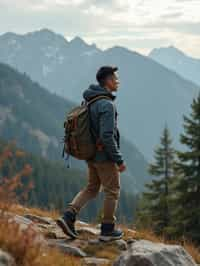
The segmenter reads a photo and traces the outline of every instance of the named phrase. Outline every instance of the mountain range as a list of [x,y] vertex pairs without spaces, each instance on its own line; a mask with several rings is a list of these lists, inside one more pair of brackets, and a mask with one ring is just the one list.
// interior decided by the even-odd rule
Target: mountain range
[[185,53],[173,46],[168,47],[155,48],[150,52],[149,57],[166,67],[172,70],[173,70],[186,79],[187,79],[194,82],[200,86],[200,59],[194,58],[187,55]]
[[9,64],[21,72],[25,72],[34,80],[38,82],[52,92],[75,102],[80,102],[82,98],[82,93],[91,83],[95,83],[95,75],[98,68],[102,65],[110,64],[119,66],[119,75],[121,83],[119,91],[117,95],[117,103],[119,110],[119,126],[122,134],[140,150],[148,160],[152,160],[154,147],[158,144],[161,133],[165,124],[167,123],[174,139],[174,144],[176,148],[180,148],[179,139],[179,135],[182,130],[182,116],[189,113],[191,101],[197,94],[199,90],[199,86],[162,65],[151,58],[132,51],[123,47],[117,46],[104,50],[99,49],[94,43],[90,45],[80,38],[76,37],[70,41],[63,37],[47,29],[43,29],[38,31],[20,35],[13,33],[7,33],[0,36],[0,61]]
[[[9,66],[4,64],[0,64],[0,137],[8,141],[14,139],[19,147],[27,151],[47,159],[54,161],[62,161],[62,157],[61,157],[63,145],[62,140],[64,133],[63,123],[64,123],[66,113],[76,104],[55,94],[50,92],[46,89],[40,86],[37,82],[33,82],[26,74],[21,74]],[[144,189],[144,184],[148,181],[150,181],[150,177],[147,171],[147,162],[142,154],[133,144],[126,140],[122,136],[121,141],[122,152],[123,152],[128,168],[126,173],[122,179],[122,185],[123,189],[133,193],[139,192]],[[85,164],[81,161],[69,159],[72,170],[74,168],[82,170],[86,169]]]

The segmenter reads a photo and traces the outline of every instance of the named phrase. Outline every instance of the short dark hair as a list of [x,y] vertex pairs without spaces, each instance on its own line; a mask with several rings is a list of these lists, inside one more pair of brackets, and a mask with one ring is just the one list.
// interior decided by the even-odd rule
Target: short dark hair
[[96,78],[99,83],[100,84],[104,84],[105,79],[109,76],[114,74],[114,71],[115,73],[118,69],[118,67],[114,66],[101,66],[103,67],[99,67],[101,68],[97,71]]

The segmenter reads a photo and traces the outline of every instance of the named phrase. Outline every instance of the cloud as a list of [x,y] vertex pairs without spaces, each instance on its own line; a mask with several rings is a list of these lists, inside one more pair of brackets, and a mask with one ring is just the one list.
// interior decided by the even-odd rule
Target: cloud
[[[200,34],[200,18],[199,14],[200,6],[200,0],[167,0],[165,1],[155,0],[62,0],[0,0],[0,15],[1,19],[0,32],[13,31],[22,33],[39,29],[44,27],[49,28],[70,38],[77,36],[83,37],[87,40],[94,42],[101,47],[105,48],[114,45],[123,45],[133,49],[141,49],[142,51],[166,44],[178,44],[182,46],[181,48],[190,50],[195,55],[200,55],[200,50],[197,46]],[[191,48],[189,47],[190,42]]]
[[175,19],[179,18],[184,14],[181,12],[175,12],[173,13],[168,13],[161,16],[160,18],[167,19]]

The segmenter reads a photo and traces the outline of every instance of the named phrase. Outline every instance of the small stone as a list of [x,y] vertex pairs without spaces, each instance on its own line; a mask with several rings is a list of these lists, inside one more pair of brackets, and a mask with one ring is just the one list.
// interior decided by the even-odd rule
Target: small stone
[[38,226],[40,231],[45,237],[53,239],[66,239],[67,236],[66,236],[62,230],[62,229],[57,226],[46,226],[45,224],[45,227],[43,226],[36,225]]
[[111,264],[109,263],[111,262],[107,259],[99,258],[92,257],[90,258],[84,258],[81,263],[81,266],[103,266]]
[[77,219],[76,224],[79,226],[89,226],[89,224],[85,222],[78,220]]
[[137,240],[132,238],[128,238],[126,241],[128,245],[130,245],[137,241]]
[[133,238],[134,237],[136,236],[137,232],[135,230],[129,229],[126,231],[129,236]]
[[16,264],[13,257],[9,254],[8,253],[1,250],[0,251],[0,266],[16,266]]
[[55,224],[55,222],[52,218],[48,217],[43,217],[35,215],[29,214],[25,214],[24,217],[27,218],[32,221],[37,223],[44,224],[48,225]]
[[105,242],[101,241],[98,239],[90,239],[89,241],[88,239],[88,244],[91,245],[102,245],[100,246],[104,245],[104,246],[112,244],[112,245],[116,247],[120,250],[122,251],[127,250],[128,246],[125,240],[122,239],[116,240]]
[[127,245],[126,241],[125,241],[121,239],[119,240],[115,240],[115,242],[117,246],[119,249],[120,250],[125,251],[123,250],[127,250]]
[[24,224],[29,225],[34,223],[29,219],[19,215],[15,215],[14,217],[13,215],[13,219],[16,223],[21,224],[21,223]]
[[101,227],[101,224],[97,224],[96,227],[98,229],[102,228]]
[[42,224],[38,223],[37,226],[38,227],[41,229],[49,229],[50,227],[50,226],[46,224]]
[[77,232],[80,234],[85,234],[83,233],[90,234],[95,236],[99,235],[100,231],[98,229],[90,227],[82,227],[78,229],[77,228]]
[[10,218],[9,219],[10,222],[14,222],[18,224],[20,229],[21,230],[25,230],[31,227],[34,231],[38,232],[38,229],[31,220],[19,215],[15,215]]
[[89,239],[88,242],[88,244],[95,245],[102,244],[102,242],[98,239]]

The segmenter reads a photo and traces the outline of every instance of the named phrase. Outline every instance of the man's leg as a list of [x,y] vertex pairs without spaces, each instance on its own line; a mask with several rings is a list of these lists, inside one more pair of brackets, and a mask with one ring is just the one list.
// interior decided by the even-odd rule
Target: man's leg
[[95,165],[100,179],[103,186],[105,195],[104,202],[104,209],[101,227],[101,232],[100,239],[106,241],[108,241],[121,238],[123,234],[120,230],[116,230],[115,227],[115,223],[116,219],[115,215],[118,204],[118,202],[120,194],[120,174],[119,172],[116,164],[112,162],[108,161],[105,162],[97,163]]
[[88,162],[88,183],[86,187],[77,194],[70,204],[68,204],[67,208],[63,216],[57,220],[57,224],[61,227],[65,234],[69,235],[70,237],[74,238],[78,237],[75,228],[75,224],[76,216],[80,210],[89,200],[93,198],[98,194],[100,187],[100,180],[94,167],[92,162]]
[[99,191],[100,187],[100,180],[96,169],[93,164],[93,162],[89,162],[88,165],[88,183],[86,187],[77,194],[74,198],[71,203],[68,204],[67,210],[71,210],[76,212],[77,214],[81,209],[81,208],[85,206],[89,200],[96,197]]
[[103,218],[102,222],[107,223],[114,223],[116,219],[115,214],[118,205],[118,201],[120,193],[120,174],[115,163],[108,161],[104,162],[98,163],[95,164],[97,171],[99,177],[103,186],[105,195],[104,202],[104,209]]

